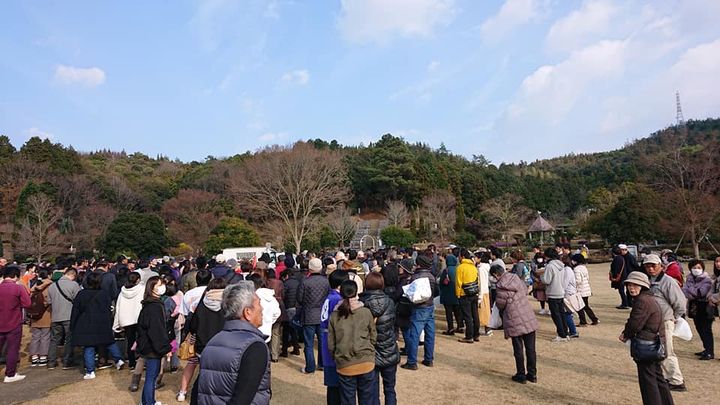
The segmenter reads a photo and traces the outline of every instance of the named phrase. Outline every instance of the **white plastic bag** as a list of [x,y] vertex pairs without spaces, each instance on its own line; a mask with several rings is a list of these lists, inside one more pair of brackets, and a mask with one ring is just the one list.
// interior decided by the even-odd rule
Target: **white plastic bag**
[[491,316],[490,320],[488,324],[488,327],[492,329],[498,329],[502,327],[502,318],[500,312],[498,308],[495,304],[493,304],[491,312]]
[[574,313],[577,313],[585,307],[585,304],[580,294],[576,292],[576,294],[564,298],[564,303],[567,308]]
[[693,335],[690,327],[687,321],[683,318],[679,318],[676,320],[675,327],[673,332],[673,336],[678,337],[678,338],[686,341],[690,341]]
[[429,279],[426,277],[422,277],[415,280],[408,285],[402,287],[405,296],[413,303],[417,304],[422,303],[426,301],[432,297],[432,291],[430,285]]

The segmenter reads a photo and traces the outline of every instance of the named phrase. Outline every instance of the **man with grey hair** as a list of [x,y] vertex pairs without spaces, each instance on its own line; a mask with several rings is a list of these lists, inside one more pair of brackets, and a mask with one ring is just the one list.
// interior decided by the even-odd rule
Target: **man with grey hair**
[[211,339],[203,351],[200,361],[201,369],[194,388],[192,402],[201,405],[236,403],[241,404],[269,404],[271,399],[270,354],[265,341],[266,337],[257,329],[262,323],[262,309],[259,297],[255,293],[254,283],[247,281],[241,281],[228,287],[223,291],[222,308],[225,314],[226,321],[223,329]]

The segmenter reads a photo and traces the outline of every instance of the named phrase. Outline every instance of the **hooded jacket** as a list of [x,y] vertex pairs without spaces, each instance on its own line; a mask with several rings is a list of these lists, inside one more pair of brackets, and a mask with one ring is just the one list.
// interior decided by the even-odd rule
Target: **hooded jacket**
[[145,285],[139,283],[131,288],[123,287],[122,288],[116,304],[116,308],[113,325],[113,331],[119,331],[125,327],[137,324],[137,320],[141,310],[142,310],[142,303],[145,289]]
[[[447,267],[444,272],[439,276],[440,300],[441,304],[446,305],[458,305],[459,302],[455,292],[455,283],[457,274],[458,260],[454,255],[448,255],[446,258],[446,263]],[[445,271],[447,272],[447,277],[448,283],[443,285]]]
[[474,264],[472,260],[463,258],[460,263],[457,269],[455,284],[455,293],[458,298],[466,296],[462,287],[462,286],[469,283],[478,282],[478,271]]
[[200,354],[212,338],[223,329],[225,321],[224,314],[221,307],[223,289],[213,289],[208,291],[198,305],[190,321],[189,330],[195,337],[195,351]]
[[564,266],[562,262],[557,259],[553,259],[546,265],[544,274],[541,277],[542,282],[547,286],[545,291],[548,298],[557,299],[561,299],[565,297],[565,289],[563,284]]
[[259,329],[263,335],[267,336],[265,340],[266,343],[270,341],[272,332],[272,325],[281,317],[281,310],[278,302],[274,296],[274,290],[266,288],[260,288],[256,290],[256,295],[260,298],[260,302],[262,307],[263,322]]

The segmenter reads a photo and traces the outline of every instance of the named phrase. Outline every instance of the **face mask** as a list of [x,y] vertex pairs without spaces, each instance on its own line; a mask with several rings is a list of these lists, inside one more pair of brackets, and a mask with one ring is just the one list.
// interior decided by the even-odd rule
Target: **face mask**
[[691,272],[695,277],[700,276],[703,272],[703,270],[702,269],[694,268],[690,270],[692,271]]
[[164,285],[162,285],[158,287],[157,286],[156,293],[159,297],[160,296],[164,295],[166,291],[166,286]]
[[664,257],[662,259],[661,257],[662,264],[666,265],[670,262]]
[[537,261],[539,263],[543,263],[544,259],[542,258],[538,258]]

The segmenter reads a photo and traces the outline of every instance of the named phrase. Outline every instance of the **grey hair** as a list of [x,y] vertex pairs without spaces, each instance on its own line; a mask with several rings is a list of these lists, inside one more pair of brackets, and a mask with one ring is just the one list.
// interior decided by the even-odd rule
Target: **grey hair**
[[227,286],[223,291],[222,300],[222,307],[226,320],[232,320],[241,318],[244,309],[252,307],[255,293],[254,283],[250,281],[239,281],[238,283]]

